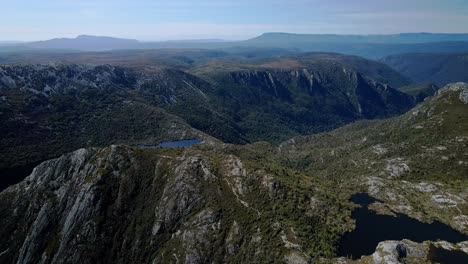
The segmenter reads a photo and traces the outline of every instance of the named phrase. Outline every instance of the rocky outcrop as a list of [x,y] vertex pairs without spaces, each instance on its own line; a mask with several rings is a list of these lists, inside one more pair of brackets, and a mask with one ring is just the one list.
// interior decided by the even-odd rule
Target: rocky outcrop
[[0,211],[2,216],[1,236],[8,238],[0,242],[1,252],[6,252],[0,256],[1,263],[53,263],[104,262],[125,263],[131,260],[146,263],[161,258],[173,258],[173,256],[160,255],[166,242],[178,239],[185,255],[177,253],[177,257],[186,263],[203,263],[209,252],[201,251],[199,246],[222,234],[219,212],[210,207],[202,187],[213,183],[217,179],[210,172],[209,164],[202,156],[195,156],[182,159],[167,157],[157,157],[147,160],[142,157],[142,151],[124,146],[115,145],[105,149],[81,149],[56,159],[45,162],[38,166],[28,178],[20,184],[13,186],[1,193]]
[[446,85],[445,87],[438,92],[438,95],[440,95],[447,91],[453,91],[458,92],[460,93],[459,98],[464,104],[468,104],[468,83],[460,82],[456,83],[454,83]]
[[[192,263],[254,261],[263,260],[281,260],[290,248],[283,244],[285,234],[276,230],[294,230],[289,223],[280,221],[271,226],[272,213],[264,214],[274,206],[280,208],[282,202],[268,197],[269,190],[263,186],[262,179],[250,173],[240,158],[232,154],[217,157],[214,164],[210,153],[188,149],[181,151],[141,149],[122,145],[113,145],[106,148],[95,148],[81,149],[42,163],[35,168],[32,174],[19,184],[12,186],[0,193],[0,235],[4,238],[0,243],[0,263],[122,263]],[[296,261],[299,257],[287,257]]]
[[316,66],[290,70],[266,69],[259,66],[246,70],[234,70],[227,73],[218,69],[210,69],[208,78],[202,77],[176,69],[143,67],[139,68],[108,65],[97,66],[53,63],[45,65],[0,65],[0,134],[5,135],[0,141],[0,169],[8,169],[40,162],[55,157],[78,148],[114,144],[154,144],[158,141],[199,137],[197,130],[228,143],[243,143],[266,140],[271,142],[284,140],[295,135],[321,132],[363,118],[381,118],[402,113],[415,104],[409,96],[373,80],[354,70],[328,62]]
[[[445,241],[432,242],[428,241],[422,243],[418,243],[408,240],[403,240],[401,241],[386,241],[380,242],[376,249],[375,253],[372,254],[371,259],[374,264],[397,264],[406,263],[404,259],[412,259],[412,261],[418,261],[423,263],[429,260],[430,261],[435,257],[431,251],[435,248],[438,248],[454,252],[456,251],[468,254],[468,246],[467,242],[462,242],[457,244],[453,244]],[[358,263],[368,263],[368,258],[364,257]]]
[[[225,86],[231,86],[235,89],[241,89],[239,95],[234,100],[244,101],[244,103],[264,103],[262,99],[273,97],[278,100],[293,104],[297,104],[309,108],[312,104],[330,108],[331,112],[340,110],[344,114],[358,118],[373,118],[390,115],[407,110],[414,104],[412,97],[396,90],[385,84],[377,82],[354,70],[340,67],[333,65],[325,64],[318,67],[314,67],[290,70],[271,69],[267,70],[251,70],[235,71],[228,74],[212,74]],[[310,103],[303,105],[305,99]]]
[[[194,138],[205,140],[207,135],[192,127],[210,126],[213,133],[227,135],[234,132],[217,133],[213,127],[222,127],[213,124],[221,123],[219,116],[209,116],[214,113],[209,110],[209,101],[205,93],[209,89],[209,85],[192,75],[180,71],[167,69],[147,69],[138,71],[133,68],[104,65],[96,66],[60,64],[46,65],[0,65],[0,135],[0,170],[13,168],[31,164],[36,164],[82,147],[105,146],[112,144],[156,144],[161,141]],[[191,123],[192,118],[196,118],[196,124]],[[208,118],[211,122],[203,122],[204,118]]]
[[417,243],[407,240],[401,241],[388,241],[380,242],[377,247],[376,251],[372,256],[373,262],[376,264],[400,264],[402,260],[410,255],[415,255],[413,256],[421,257],[425,256],[425,252],[417,247]]

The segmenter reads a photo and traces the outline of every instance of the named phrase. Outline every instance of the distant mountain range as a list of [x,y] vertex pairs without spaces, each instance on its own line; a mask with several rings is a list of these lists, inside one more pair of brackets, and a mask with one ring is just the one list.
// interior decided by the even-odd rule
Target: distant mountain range
[[416,104],[414,97],[391,88],[388,84],[405,85],[410,83],[386,65],[356,57],[336,54],[304,54],[296,56],[246,59],[214,59],[202,60],[183,71],[173,68],[162,69],[154,65],[125,67],[105,65],[89,66],[92,58],[84,65],[67,64],[33,65],[0,65],[0,134],[5,136],[0,139],[0,169],[28,165],[24,162],[37,162],[83,146],[107,145],[117,142],[136,143],[157,141],[164,137],[199,136],[201,132],[229,143],[243,143],[260,141],[279,142],[294,136],[324,131],[361,119],[372,119],[393,116],[404,112]]
[[388,35],[343,35],[321,34],[266,33],[260,36],[245,41],[225,41],[217,39],[195,40],[182,40],[155,42],[141,42],[137,40],[98,36],[81,35],[75,38],[60,38],[42,41],[17,44],[13,44],[1,48],[0,52],[14,52],[52,50],[99,51],[130,49],[182,48],[199,48],[214,49],[240,47],[277,48],[296,49],[303,52],[334,52],[361,56],[369,58],[380,58],[393,54],[417,52],[468,52],[468,34],[411,33]]
[[[0,193],[0,237],[0,263],[175,263],[180,260],[185,263],[351,263],[346,255],[339,251],[340,243],[350,230],[356,229],[360,221],[353,218],[356,205],[347,199],[357,192],[368,192],[374,214],[396,220],[404,218],[440,224],[454,237],[452,241],[467,241],[466,225],[458,219],[465,219],[466,176],[468,172],[466,157],[468,130],[468,101],[461,95],[468,94],[468,84],[453,84],[402,116],[387,120],[358,122],[328,133],[293,138],[276,146],[264,142],[243,146],[217,143],[207,139],[202,145],[184,149],[140,149],[134,146],[114,145],[103,148],[87,147],[42,163],[24,180]],[[381,236],[390,242],[366,242],[371,250],[366,256],[354,255],[353,263],[373,263],[376,258],[384,259],[385,263],[402,263],[385,261],[396,254],[415,263],[427,263],[434,245],[443,245],[454,253],[464,254],[458,248],[467,242],[428,241],[418,243],[407,240],[397,241],[402,236],[387,228],[386,222],[374,224],[387,229]],[[96,109],[89,99],[97,99],[91,86],[88,91],[80,91],[70,98],[92,109],[89,118],[101,126],[113,121],[120,116],[108,108],[115,107],[121,115],[132,109],[142,108],[138,98],[129,98],[118,105],[103,101],[100,109]],[[115,133],[125,128],[137,133],[144,129],[157,128],[156,118],[143,116],[138,112],[125,121],[141,119],[141,123],[116,122]],[[83,76],[89,78],[110,76],[104,67]],[[72,117],[68,111],[68,119],[57,119],[71,126],[80,116]],[[41,127],[24,116],[17,116],[24,119],[25,125]],[[49,98],[53,108],[58,106],[54,98]],[[65,134],[67,139],[74,139],[75,135]],[[55,126],[42,128],[57,131]],[[76,128],[75,133],[81,136],[82,131]],[[404,229],[408,227],[394,221]],[[49,151],[52,146],[44,144]],[[87,100],[82,92],[88,93]]]
[[[468,52],[444,54],[468,46],[462,35],[420,34],[376,36],[297,35],[276,33],[241,42],[205,42],[201,41],[145,43],[136,40],[89,36],[29,43],[0,49],[0,238],[0,263],[300,263],[468,263],[464,260],[439,261],[439,256],[465,256],[468,237],[468,155],[468,83],[451,83],[442,88],[434,83],[420,84],[413,80],[433,80],[439,82],[466,77]],[[374,60],[331,52],[302,52],[315,49],[332,50],[378,58],[408,50],[413,52]],[[167,148],[162,145],[182,145],[181,139],[200,143],[182,148]],[[414,52],[440,52],[420,54]]]
[[326,34],[302,34],[280,33],[266,33],[246,41],[252,43],[282,43],[280,42],[289,43],[345,43],[390,44],[405,44],[428,43],[454,41],[468,41],[468,34],[450,34],[428,33],[407,33],[388,35],[348,35]]
[[468,53],[452,53],[448,54],[438,53],[413,53],[409,54],[401,54],[389,56],[380,60],[404,75],[416,82],[423,83],[432,82],[442,86],[443,85],[453,82],[468,82]]
[[87,50],[102,50],[123,49],[134,48],[140,44],[140,42],[136,40],[131,39],[113,38],[114,37],[97,36],[81,35],[75,38],[58,38],[44,41],[32,42],[25,44],[27,46],[32,48],[41,49],[64,49]]
[[436,52],[459,52],[468,51],[468,34],[443,34],[421,33],[410,33],[390,35],[353,35],[313,34],[268,33],[267,33],[258,37],[241,42],[241,45],[253,47],[270,47],[293,48],[308,52],[334,52],[360,56],[373,59],[381,58],[389,55],[405,53],[420,52],[425,52],[429,53]]

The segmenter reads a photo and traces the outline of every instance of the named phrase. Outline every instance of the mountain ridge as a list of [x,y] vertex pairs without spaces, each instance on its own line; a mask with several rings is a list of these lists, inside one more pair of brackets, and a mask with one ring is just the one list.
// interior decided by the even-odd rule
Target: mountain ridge
[[[380,200],[374,209],[383,214],[401,213],[424,222],[440,221],[467,235],[468,226],[459,221],[467,206],[462,201],[466,194],[468,162],[460,164],[459,160],[466,161],[468,84],[458,83],[445,87],[437,94],[401,116],[385,120],[363,121],[326,133],[293,138],[276,147],[264,142],[241,146],[218,143],[183,149],[143,149],[122,145],[99,148],[80,149],[40,164],[26,180],[0,193],[0,214],[5,215],[0,226],[0,234],[7,239],[0,240],[0,261],[5,262],[19,261],[30,262],[47,261],[52,263],[79,262],[121,263],[136,261],[145,263],[183,260],[188,263],[225,262],[251,262],[268,260],[274,263],[322,261],[347,262],[347,258],[336,256],[339,238],[356,226],[350,216],[356,206],[348,201],[349,197],[358,190],[365,190]],[[427,261],[426,252],[416,254],[410,252],[413,261]],[[455,202],[455,208],[443,206],[445,200],[433,198],[441,197]],[[373,256],[362,256],[357,263],[372,261]],[[450,153],[449,160],[441,158]]]
[[380,61],[388,65],[402,74],[417,82],[423,83],[426,82],[432,82],[438,85],[444,85],[455,82],[468,82],[468,73],[466,69],[468,66],[468,53],[462,53],[407,53],[389,56],[382,59]]
[[297,135],[324,131],[363,118],[383,118],[401,113],[415,104],[412,97],[371,79],[354,70],[344,70],[341,65],[325,62],[311,68],[282,70],[273,68],[242,71],[212,72],[207,76],[189,73],[175,69],[155,68],[138,68],[104,65],[99,66],[58,64],[46,65],[12,65],[0,67],[0,118],[4,124],[0,129],[4,136],[0,141],[3,150],[0,162],[2,168],[21,166],[46,159],[80,147],[109,145],[113,143],[154,144],[173,134],[169,139],[184,139],[209,135],[225,142],[242,144],[262,140],[278,142]]
[[76,39],[58,39],[40,42],[24,43],[20,45],[6,46],[0,49],[1,53],[16,52],[65,50],[84,51],[101,51],[135,49],[182,48],[203,48],[216,49],[242,47],[259,48],[278,48],[297,49],[303,52],[313,51],[334,52],[356,55],[377,59],[394,54],[416,52],[468,52],[468,34],[454,34],[410,33],[390,35],[345,35],[274,33],[267,33],[248,40],[219,42],[201,41],[184,41],[136,42],[132,40],[113,38],[114,43],[92,43],[88,40],[81,43]]
[[83,50],[101,50],[124,49],[133,48],[137,47],[141,43],[137,40],[131,39],[127,39],[104,36],[80,35],[75,38],[58,38],[47,40],[34,42],[24,43],[23,46],[30,47],[36,49],[60,49]]
[[427,43],[433,42],[456,41],[468,41],[468,33],[410,33],[388,34],[311,34],[299,34],[280,32],[269,32],[253,38],[246,41],[295,41],[314,42],[337,43],[365,43],[369,44],[385,43],[387,44],[392,43],[406,44]]

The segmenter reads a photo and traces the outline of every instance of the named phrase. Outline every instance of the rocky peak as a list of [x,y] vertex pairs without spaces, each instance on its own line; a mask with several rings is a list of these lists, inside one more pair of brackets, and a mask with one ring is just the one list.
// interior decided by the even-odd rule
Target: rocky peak
[[468,104],[468,83],[460,82],[456,83],[452,83],[447,85],[443,88],[438,91],[438,95],[440,95],[449,91],[459,92],[460,93],[459,98],[464,104]]
[[[258,221],[264,208],[259,207],[253,198],[263,188],[260,181],[250,176],[240,159],[232,154],[221,158],[222,164],[214,164],[206,154],[186,150],[180,154],[161,151],[142,150],[122,145],[113,145],[106,148],[80,149],[39,165],[29,177],[19,184],[11,187],[0,193],[0,213],[3,217],[0,235],[6,238],[0,244],[0,262],[51,263],[103,262],[124,263],[136,261],[140,263],[167,262],[182,260],[186,263],[210,263],[214,254],[224,254],[213,249],[212,244],[225,245],[228,250],[224,258],[228,262],[236,258],[236,252],[248,251],[268,258],[271,252],[264,249],[269,246],[263,236],[268,236],[274,232],[258,234],[258,227],[250,227],[245,223]],[[271,202],[265,199],[262,204]]]

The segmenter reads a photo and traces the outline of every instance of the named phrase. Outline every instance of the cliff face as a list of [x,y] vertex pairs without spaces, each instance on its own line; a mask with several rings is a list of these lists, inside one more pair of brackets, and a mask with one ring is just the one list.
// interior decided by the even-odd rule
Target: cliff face
[[[200,80],[188,74],[174,70],[140,70],[106,65],[102,66],[60,65],[28,65],[0,66],[0,135],[0,169],[15,167],[38,162],[57,157],[64,153],[83,147],[104,146],[119,143],[132,144],[143,143],[154,144],[160,141],[185,138],[205,138],[205,134],[195,129],[184,120],[197,115],[201,121],[208,117],[211,121],[208,125],[223,123],[210,112],[208,100],[202,91],[198,89],[204,85]],[[180,109],[185,110],[183,114],[175,115]]]
[[[221,85],[218,86],[230,100],[246,106],[255,105],[265,105],[274,103],[280,107],[284,104],[290,105],[288,114],[283,112],[282,116],[293,115],[296,108],[302,108],[302,112],[317,113],[315,118],[333,115],[345,122],[346,119],[375,118],[380,118],[403,113],[414,105],[414,101],[411,96],[398,91],[385,84],[379,83],[352,69],[335,65],[322,65],[321,67],[317,67],[289,70],[248,70],[231,72],[227,74],[220,74],[215,77]],[[308,126],[312,121],[304,119],[303,125]]]
[[[0,257],[3,263],[63,263],[94,262],[119,263],[160,261],[164,259],[178,259],[191,263],[201,263],[216,252],[209,250],[201,250],[200,246],[225,237],[226,226],[232,224],[221,220],[218,207],[208,197],[221,199],[222,191],[214,187],[212,183],[220,181],[213,173],[209,163],[201,156],[175,157],[156,156],[146,160],[141,151],[122,146],[112,146],[104,149],[81,149],[56,159],[45,162],[36,168],[30,177],[20,184],[10,188],[1,194],[1,209],[2,219],[2,234],[5,238],[1,244],[2,253]],[[164,250],[165,245],[177,243],[180,251]]]
[[436,219],[466,234],[467,230],[467,174],[468,164],[466,155],[467,129],[467,85],[461,83],[448,86],[416,108],[402,116],[388,120],[357,123],[328,133],[291,139],[277,147],[264,143],[241,146],[218,144],[207,144],[185,149],[140,149],[123,145],[113,145],[109,147],[80,149],[39,165],[28,178],[0,193],[0,262],[5,263],[159,263],[182,262],[186,263],[235,262],[249,263],[257,261],[303,263],[313,260],[336,257],[339,238],[354,227],[351,212],[355,206],[348,201],[349,197],[358,191],[365,191],[380,201],[371,209],[386,214],[405,214],[424,222],[430,222]]
[[246,69],[224,72],[213,72],[207,76],[215,82],[216,96],[215,101],[219,102],[217,106],[234,119],[236,123],[247,137],[253,141],[260,141],[265,140],[275,142],[282,141],[297,135],[311,134],[333,129],[348,123],[361,119],[384,118],[404,113],[416,104],[411,96],[398,91],[385,84],[374,81],[361,73],[351,68],[329,62],[322,62],[322,64],[308,67],[288,69],[272,69],[268,68]]
[[9,188],[0,194],[1,236],[5,238],[0,242],[0,262],[5,263],[130,263],[166,263],[170,262],[203,263],[214,261],[261,259],[274,259],[282,256],[280,252],[271,252],[270,249],[281,243],[277,230],[282,228],[280,223],[275,224],[266,222],[259,204],[271,205],[269,199],[252,199],[268,192],[268,185],[261,185],[261,181],[247,172],[241,160],[231,155],[225,156],[214,164],[212,159],[202,154],[174,151],[139,150],[128,147],[115,145],[104,149],[82,149],[43,163],[23,182]]
[[329,61],[325,61],[316,65],[284,70],[257,66],[258,70],[234,71],[226,73],[216,69],[209,70],[211,83],[195,75],[174,69],[132,68],[106,65],[94,66],[58,64],[44,65],[20,65],[0,66],[0,135],[0,170],[27,165],[55,157],[78,148],[122,144],[155,143],[162,140],[201,137],[206,137],[200,131],[228,143],[243,143],[259,141],[279,142],[298,135],[325,131],[361,119],[382,118],[402,113],[414,105],[412,97],[375,81],[352,69]]

